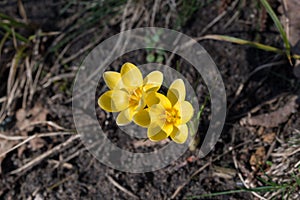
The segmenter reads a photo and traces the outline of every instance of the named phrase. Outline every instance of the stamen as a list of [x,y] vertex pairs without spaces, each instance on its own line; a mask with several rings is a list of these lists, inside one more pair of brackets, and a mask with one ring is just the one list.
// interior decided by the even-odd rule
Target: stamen
[[138,88],[133,91],[131,93],[129,97],[129,104],[132,105],[138,105],[140,100],[142,96],[142,92],[140,88]]

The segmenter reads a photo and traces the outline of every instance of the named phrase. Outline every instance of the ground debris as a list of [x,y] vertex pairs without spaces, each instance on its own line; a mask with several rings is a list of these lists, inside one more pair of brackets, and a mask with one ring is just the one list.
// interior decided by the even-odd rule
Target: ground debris
[[256,168],[257,168],[262,165],[263,165],[266,154],[266,151],[264,147],[262,146],[257,148],[254,154],[252,154],[249,161],[250,165],[255,167]]
[[21,132],[24,132],[21,134],[27,135],[28,130],[29,131],[31,131],[35,128],[31,125],[33,125],[36,123],[42,122],[46,121],[47,115],[49,113],[48,109],[44,108],[41,104],[36,104],[33,108],[28,111],[22,108],[17,111],[16,113],[16,117],[17,121],[16,126]]
[[288,102],[282,107],[272,112],[268,113],[261,114],[254,116],[248,116],[240,120],[240,124],[246,126],[244,125],[256,126],[260,126],[268,128],[279,127],[277,126],[285,122],[286,122],[291,114],[296,112],[298,107],[298,105],[296,101],[298,98],[298,96],[291,96]]
[[[0,175],[2,172],[1,164],[4,159],[5,158],[7,154],[5,153],[6,154],[2,154],[7,151],[9,149],[13,147],[17,142],[18,141],[12,140],[0,139]],[[4,133],[4,135],[8,135],[6,134]]]

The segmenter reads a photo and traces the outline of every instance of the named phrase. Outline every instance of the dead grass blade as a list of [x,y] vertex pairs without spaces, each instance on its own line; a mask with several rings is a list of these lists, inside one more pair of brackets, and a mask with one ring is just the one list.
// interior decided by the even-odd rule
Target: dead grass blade
[[260,0],[260,1],[263,5],[272,19],[282,38],[285,45],[285,52],[291,64],[291,49],[289,41],[286,33],[279,19],[268,2],[267,0]]
[[22,0],[18,0],[17,4],[18,2],[18,7],[20,15],[21,15],[25,22],[29,21],[28,20],[26,12],[24,6],[22,2]]
[[23,173],[27,171],[33,167],[35,166],[46,158],[63,150],[66,148],[76,140],[81,137],[78,134],[71,137],[66,141],[65,142],[58,145],[44,153],[40,155],[24,165],[17,169],[10,172],[10,174],[14,174]]
[[210,34],[212,35],[206,35],[202,37],[195,38],[195,40],[199,41],[207,39],[230,42],[235,44],[252,46],[252,47],[266,51],[282,54],[285,54],[285,51],[282,50],[275,47],[263,44],[256,42],[246,40],[230,36],[220,35]]
[[131,197],[135,199],[140,199],[140,198],[128,190],[122,186],[111,177],[112,176],[107,175],[106,176],[111,183],[120,190],[122,191]]
[[6,32],[2,39],[1,38],[0,45],[0,58],[1,56],[3,47],[10,34],[9,32]]
[[36,138],[49,137],[58,136],[67,135],[71,135],[75,133],[73,132],[49,132],[51,133],[46,133],[36,134],[28,137],[20,136],[8,136],[0,133],[0,138],[6,140],[13,141],[20,140],[24,139],[25,140],[21,142],[11,148],[0,154],[0,158],[5,156],[8,153],[18,148],[24,144]]
[[199,169],[192,173],[192,175],[181,185],[177,188],[173,194],[172,193],[171,199],[175,199],[176,197],[181,191],[184,187],[188,185],[193,178],[204,170],[208,167],[214,162],[218,160],[225,155],[231,152],[235,149],[239,148],[239,147],[251,142],[253,141],[246,141],[246,142],[236,145],[236,146],[229,149],[225,152],[224,153],[217,156],[210,161],[205,164],[199,168]]

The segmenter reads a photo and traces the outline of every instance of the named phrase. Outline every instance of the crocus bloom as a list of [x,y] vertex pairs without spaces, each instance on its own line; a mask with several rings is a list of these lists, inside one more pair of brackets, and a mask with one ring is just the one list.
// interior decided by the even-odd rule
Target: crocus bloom
[[172,140],[178,143],[184,143],[188,136],[188,128],[186,123],[192,118],[194,110],[192,105],[187,101],[185,101],[186,92],[184,82],[180,79],[176,79],[171,85],[167,93],[167,97],[159,93],[155,92],[148,93],[146,98],[145,98],[148,108],[140,111],[134,116],[135,123],[143,127],[147,127],[148,129],[147,133],[148,137],[151,141],[159,141],[165,139],[170,136]]
[[158,71],[154,71],[150,73],[143,79],[141,71],[132,63],[125,63],[122,67],[120,73],[111,71],[108,71],[103,74],[104,81],[110,90],[106,92],[99,97],[98,102],[99,106],[106,111],[111,112],[120,112],[117,117],[116,121],[118,125],[125,125],[131,122],[134,115],[140,110],[144,109],[145,105],[145,96],[150,92],[156,92],[160,87],[162,83],[163,79],[162,73]]

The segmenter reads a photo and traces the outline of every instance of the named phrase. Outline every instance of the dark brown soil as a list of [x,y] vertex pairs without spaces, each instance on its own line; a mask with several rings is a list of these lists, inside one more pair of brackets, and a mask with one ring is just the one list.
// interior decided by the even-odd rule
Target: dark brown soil
[[[222,76],[226,89],[228,104],[227,119],[221,136],[212,152],[203,159],[194,158],[196,152],[188,151],[175,162],[163,169],[152,172],[135,174],[117,171],[102,164],[89,153],[78,138],[67,147],[42,160],[27,170],[11,175],[12,171],[21,167],[43,153],[66,141],[71,136],[44,137],[41,146],[31,142],[7,154],[1,163],[0,199],[133,199],[134,197],[119,189],[112,179],[126,190],[142,199],[170,199],[173,194],[175,199],[198,198],[197,195],[245,188],[241,179],[248,180],[247,184],[256,187],[266,185],[257,177],[261,177],[271,169],[266,160],[276,164],[281,162],[270,153],[282,152],[289,138],[296,141],[300,132],[300,113],[296,110],[287,114],[288,118],[278,123],[276,127],[266,127],[260,124],[249,124],[246,118],[266,113],[272,113],[288,104],[293,95],[300,95],[300,82],[294,77],[292,68],[287,59],[283,56],[249,47],[211,40],[200,40],[200,44],[207,50],[216,64]],[[283,43],[271,19],[256,1],[241,0],[234,9],[230,9],[236,1],[215,0],[217,1],[207,1],[184,20],[178,30],[192,37],[198,37],[207,34],[216,34],[229,35],[278,47],[283,49]],[[65,38],[71,33],[72,17],[85,7],[80,4],[72,5],[61,14],[62,8],[67,5],[67,1],[41,1],[27,0],[23,2],[31,28],[24,35],[35,34],[38,28],[45,32],[56,31],[65,33]],[[44,89],[38,90],[31,104],[26,106],[28,110],[40,102],[47,111],[46,120],[54,122],[67,129],[74,129],[72,114],[71,96],[73,77],[60,79]],[[47,50],[53,47],[59,36],[50,36],[41,46],[40,56],[45,64],[43,80],[47,80],[47,74],[52,77],[62,74],[74,72],[86,54],[81,55],[62,65],[62,59],[57,63],[57,58],[64,47],[59,48],[57,52]],[[108,22],[110,17],[101,17],[93,25],[98,35],[103,30],[103,40],[119,32],[122,21]],[[0,4],[0,12],[18,19],[22,18],[16,1],[5,1]],[[14,105],[11,126],[3,127],[7,135],[16,136],[18,130],[15,113],[23,106],[19,98]],[[91,32],[84,35],[67,52],[64,57],[74,54],[90,42],[95,33]],[[239,192],[239,193],[216,196],[207,199],[257,199],[251,192]],[[38,125],[26,132],[27,136],[42,133],[59,131],[53,126]],[[201,121],[198,135],[203,135],[209,124],[208,117],[211,110],[208,103]],[[99,122],[110,121],[108,132],[114,133],[117,129],[112,119],[99,111]],[[113,135],[112,140],[132,150],[128,139]],[[288,157],[290,170],[299,159],[299,151]],[[1,55],[1,65],[6,67],[13,55],[7,54]],[[157,14],[155,26],[165,27],[163,14]],[[210,28],[203,32],[207,25],[223,12],[227,13]],[[132,28],[150,26],[149,20],[140,19],[144,24],[133,23]],[[9,68],[2,69],[1,84],[7,81]],[[207,92],[204,83],[201,96],[198,102],[204,102]],[[166,28],[176,28],[176,18],[172,15],[170,23]],[[133,54],[124,57],[138,63],[145,58],[136,58]],[[197,78],[190,72],[183,72],[191,83]],[[265,135],[275,133],[276,137],[266,142]],[[279,5],[278,1],[269,1],[276,11]],[[259,70],[260,66],[274,62],[274,65]],[[192,173],[207,165],[201,172],[192,177]],[[7,95],[1,85],[1,97]],[[260,147],[266,151],[260,154],[256,152]],[[152,8],[153,4],[144,4],[145,8]],[[114,16],[118,15],[122,18],[122,13],[109,13]],[[174,194],[184,183],[184,187],[178,193]],[[134,10],[138,3],[131,5]],[[241,123],[241,119],[245,119],[247,123]],[[262,156],[262,163],[257,162]],[[179,9],[185,8],[181,3]],[[126,18],[129,23],[131,15]],[[88,16],[83,12],[82,17]],[[295,193],[299,192],[299,185]],[[276,197],[281,198],[281,193]],[[176,64],[175,58],[172,64]]]

